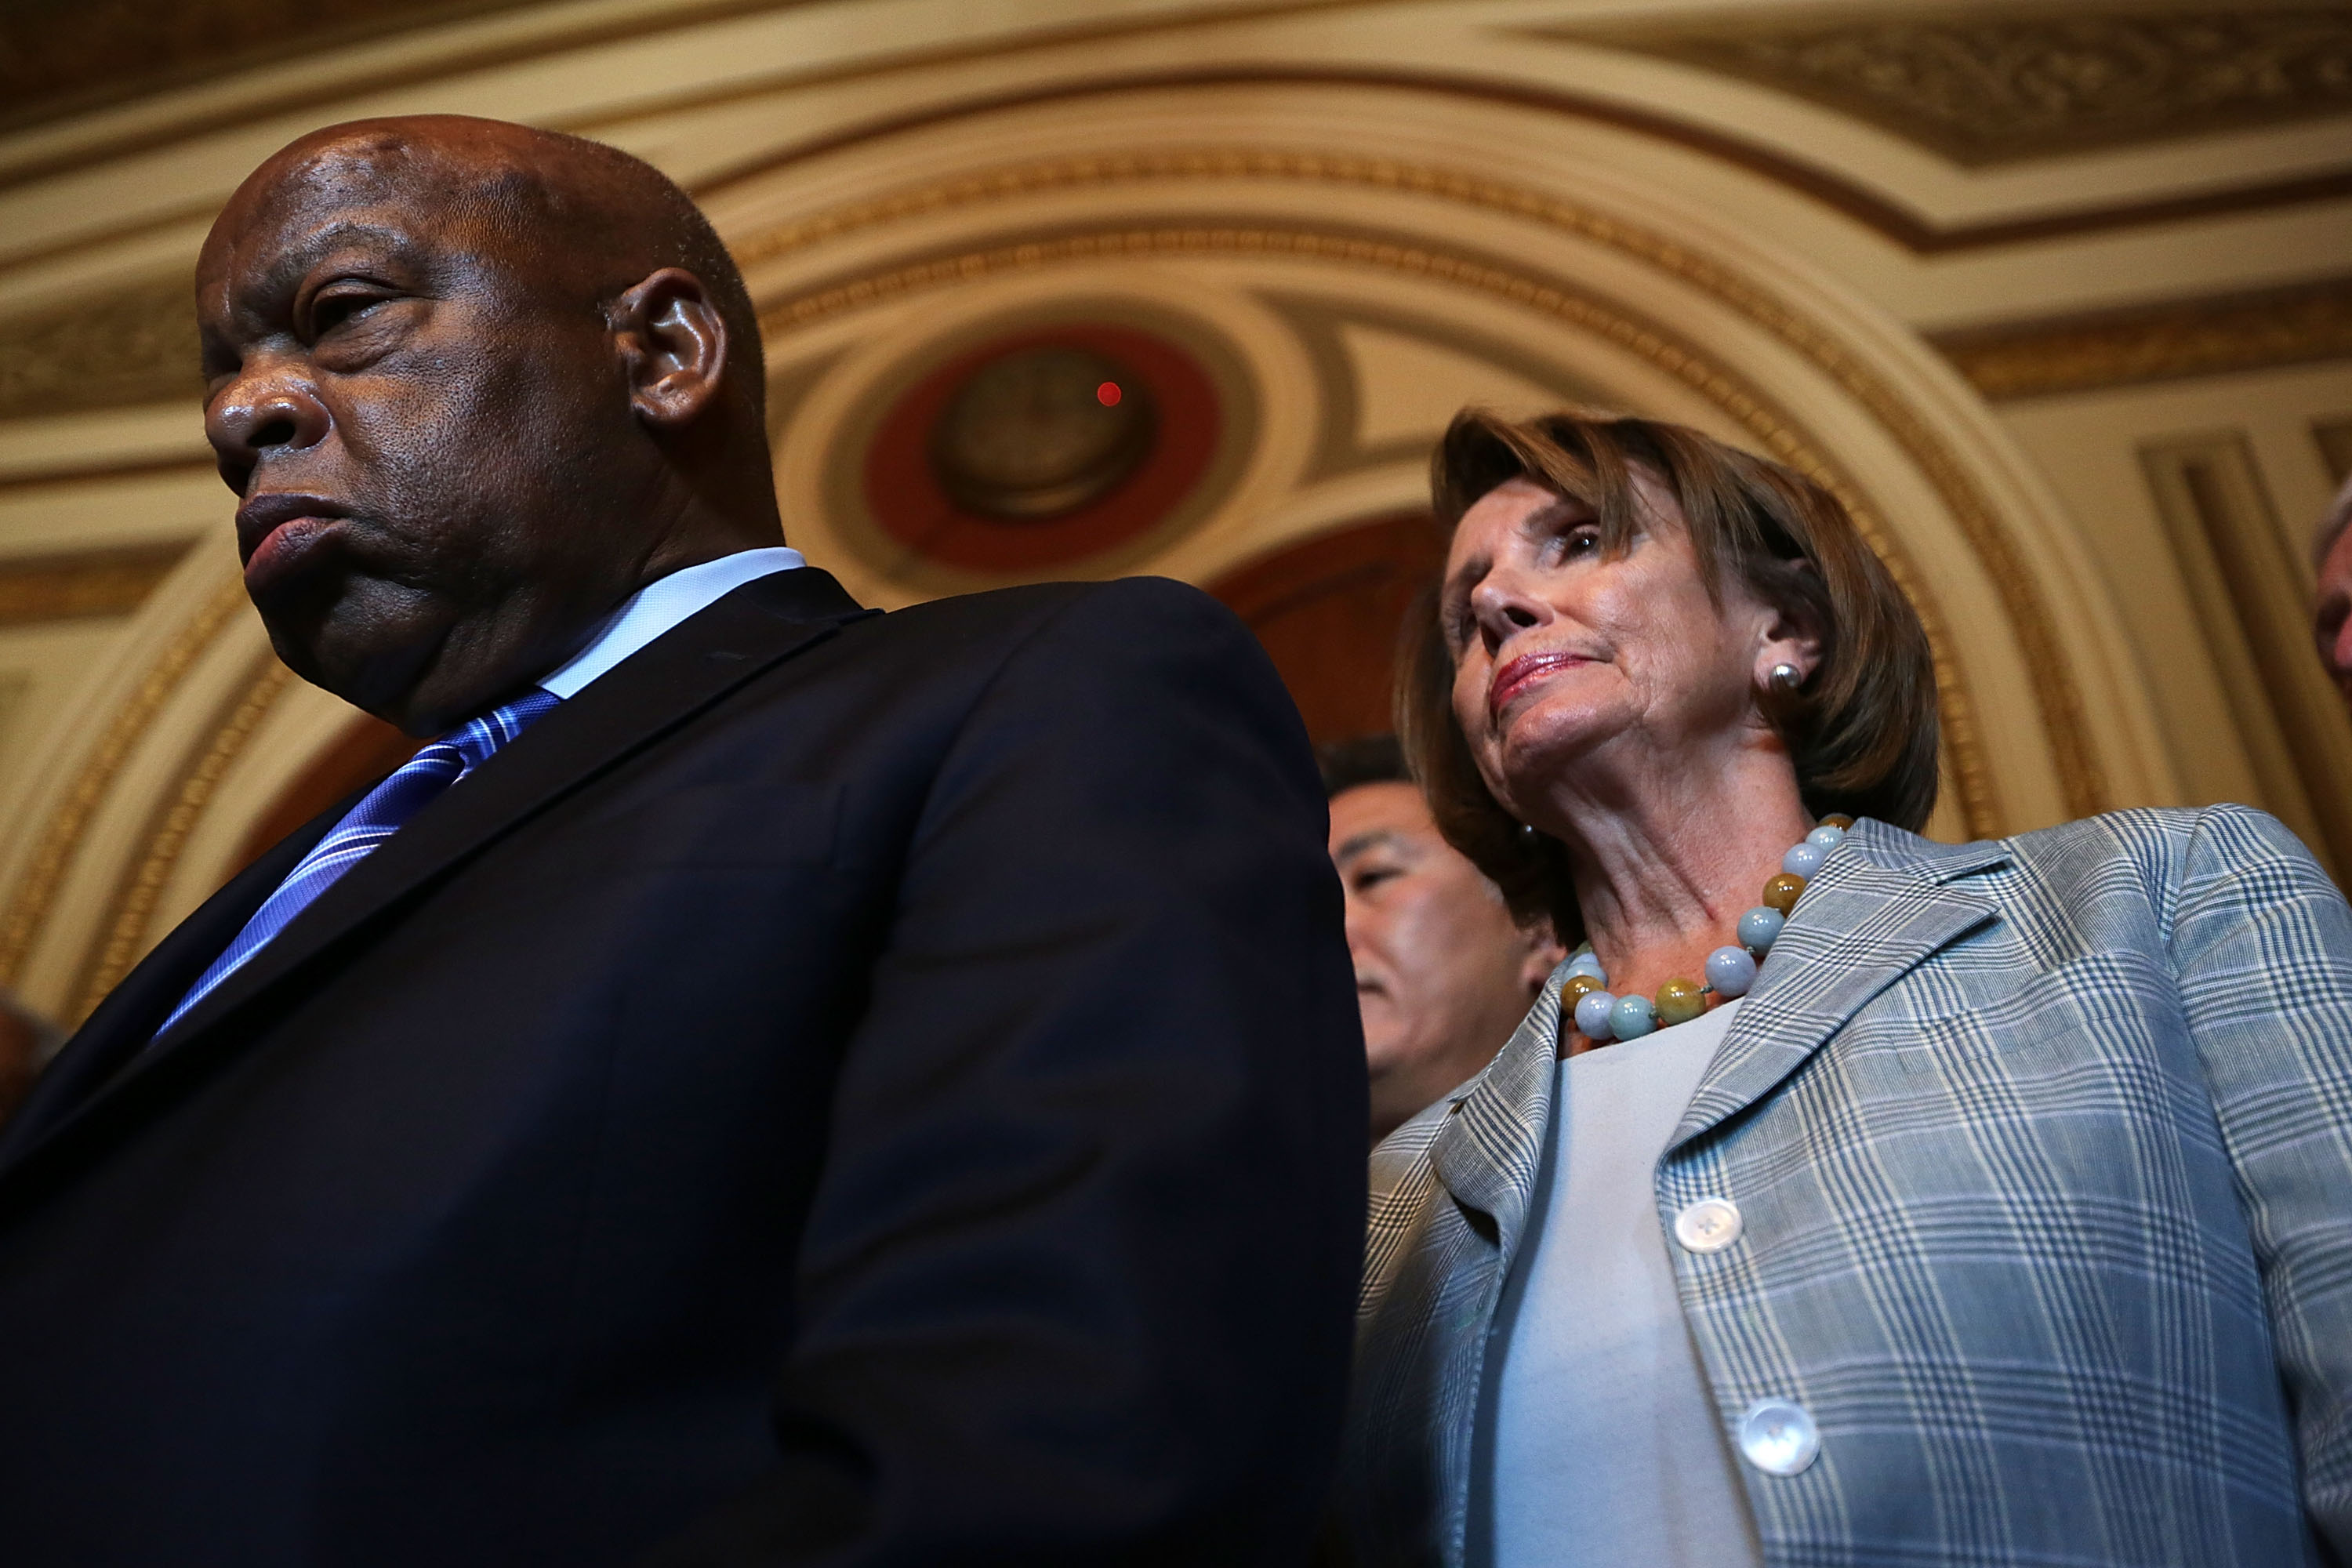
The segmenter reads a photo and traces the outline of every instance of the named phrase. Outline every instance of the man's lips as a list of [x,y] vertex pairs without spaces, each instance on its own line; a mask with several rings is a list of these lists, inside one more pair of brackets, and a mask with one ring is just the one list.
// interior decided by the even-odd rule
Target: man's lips
[[1510,701],[1538,682],[1563,670],[1594,662],[1583,655],[1563,652],[1545,652],[1520,656],[1497,668],[1489,683],[1489,711],[1498,716]]
[[252,497],[239,510],[236,520],[248,593],[258,594],[296,569],[301,559],[349,516],[346,509],[337,503],[313,495],[276,493]]

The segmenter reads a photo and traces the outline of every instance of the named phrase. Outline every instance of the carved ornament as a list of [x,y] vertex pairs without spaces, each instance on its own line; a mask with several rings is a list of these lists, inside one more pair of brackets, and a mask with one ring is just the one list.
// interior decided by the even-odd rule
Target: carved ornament
[[72,295],[0,317],[0,418],[37,418],[143,403],[184,402],[193,408],[200,394],[197,339],[192,282],[186,274],[177,272],[138,280],[110,290]]
[[1853,116],[1971,166],[2352,113],[2352,10],[2339,5],[2208,5],[2121,11],[2035,7],[1888,16],[1712,18],[1701,23],[1544,28],[1547,37],[1617,47],[1740,78]]
[[1930,340],[1988,399],[2011,399],[2352,357],[2352,276],[2255,294],[2187,300],[2095,314],[1940,332]]

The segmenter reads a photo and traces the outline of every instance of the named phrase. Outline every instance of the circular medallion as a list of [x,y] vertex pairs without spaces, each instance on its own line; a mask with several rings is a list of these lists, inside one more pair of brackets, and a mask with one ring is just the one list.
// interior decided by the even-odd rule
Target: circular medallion
[[1173,333],[1120,321],[1076,321],[1015,327],[918,370],[880,400],[868,434],[852,435],[857,497],[842,515],[865,518],[897,553],[887,567],[896,577],[935,569],[1017,579],[1083,563],[1097,564],[1200,514],[1238,469],[1249,422],[1229,419],[1220,382],[1202,358]]
[[1148,386],[1132,369],[1108,355],[1076,344],[1052,343],[1014,350],[981,364],[952,392],[931,431],[929,459],[941,488],[958,505],[980,516],[1016,521],[1062,516],[1101,498],[1126,479],[1149,454],[1155,432],[1155,409]]

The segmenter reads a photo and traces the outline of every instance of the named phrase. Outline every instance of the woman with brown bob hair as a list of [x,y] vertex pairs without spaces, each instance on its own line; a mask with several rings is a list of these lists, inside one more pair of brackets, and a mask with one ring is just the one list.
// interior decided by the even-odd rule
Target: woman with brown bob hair
[[1790,470],[1672,424],[1568,412],[1516,424],[1474,409],[1454,421],[1433,462],[1433,505],[1451,539],[1444,575],[1404,661],[1399,724],[1442,831],[1528,915],[1547,912],[1575,952],[1488,1068],[1379,1145],[1339,1519],[1353,1560],[1369,1564],[2260,1564],[2352,1560],[2352,910],[2292,834],[2245,806],[2123,812],[1996,841],[1949,847],[1917,837],[1935,799],[1937,745],[1932,657],[1917,617],[1832,495]]

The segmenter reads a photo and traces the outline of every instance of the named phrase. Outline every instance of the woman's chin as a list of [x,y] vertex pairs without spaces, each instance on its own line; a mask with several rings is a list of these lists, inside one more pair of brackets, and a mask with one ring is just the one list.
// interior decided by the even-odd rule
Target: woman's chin
[[1492,766],[1486,769],[1491,787],[1510,800],[1538,799],[1551,792],[1561,779],[1586,764],[1616,727],[1587,705],[1548,704],[1509,716],[1494,749]]

